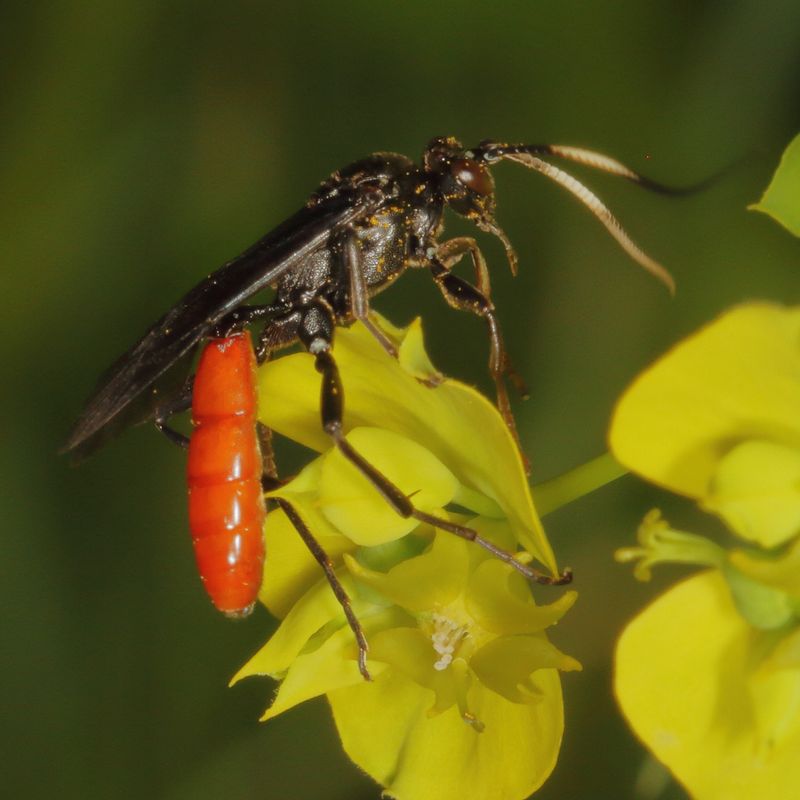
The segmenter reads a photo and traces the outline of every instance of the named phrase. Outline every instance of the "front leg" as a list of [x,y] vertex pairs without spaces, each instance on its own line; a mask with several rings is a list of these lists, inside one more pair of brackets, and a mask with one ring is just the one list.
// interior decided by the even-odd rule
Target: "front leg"
[[332,342],[334,327],[334,317],[329,305],[321,299],[307,307],[298,335],[301,342],[315,358],[315,367],[322,377],[321,396],[321,418],[323,429],[331,438],[336,447],[351,464],[356,467],[381,495],[397,514],[405,518],[411,517],[475,543],[515,569],[530,580],[549,585],[559,585],[572,581],[569,569],[557,577],[542,573],[516,559],[514,554],[498,547],[472,529],[417,509],[406,495],[374,466],[355,450],[346,439],[343,430],[344,394],[338,367],[332,352]]
[[441,243],[435,248],[433,256],[446,270],[451,271],[467,252],[472,260],[475,276],[478,291],[488,299],[491,295],[490,275],[486,261],[475,239],[471,237],[457,237]]
[[504,379],[506,374],[523,396],[527,396],[527,391],[522,380],[513,368],[507,354],[493,304],[487,296],[471,284],[450,271],[448,264],[441,262],[435,255],[429,263],[435,281],[448,304],[457,309],[469,311],[485,319],[488,325],[490,342],[489,370],[495,384],[498,408],[520,451],[528,472],[529,463],[520,443]]
[[[470,255],[475,273],[477,287],[471,287],[482,296],[480,306],[493,311],[494,307],[491,301],[491,291],[489,271],[484,257],[475,239],[471,237],[457,237],[437,245],[427,256],[435,278],[441,267],[450,273],[466,253]],[[503,373],[509,377],[520,395],[527,398],[528,392],[523,380],[513,367],[503,344],[496,321],[493,326],[499,339],[499,351],[498,355],[503,365]],[[447,302],[462,311],[465,307],[457,303],[457,296],[451,299],[439,283]],[[482,316],[486,316],[482,311],[469,308]],[[491,345],[494,347],[494,337]]]

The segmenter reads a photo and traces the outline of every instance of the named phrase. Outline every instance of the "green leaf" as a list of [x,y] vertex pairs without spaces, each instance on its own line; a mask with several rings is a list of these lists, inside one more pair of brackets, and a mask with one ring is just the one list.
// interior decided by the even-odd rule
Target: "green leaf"
[[788,230],[796,236],[800,236],[800,134],[798,134],[784,152],[779,165],[770,183],[760,201],[748,207],[753,210],[758,210],[771,216]]

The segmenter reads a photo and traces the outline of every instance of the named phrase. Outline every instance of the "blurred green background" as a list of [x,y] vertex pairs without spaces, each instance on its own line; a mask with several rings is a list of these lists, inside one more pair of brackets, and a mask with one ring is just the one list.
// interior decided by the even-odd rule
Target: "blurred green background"
[[[521,275],[513,281],[495,240],[486,241],[497,305],[514,360],[531,385],[532,400],[516,404],[521,435],[540,481],[601,453],[613,399],[650,359],[725,307],[749,297],[798,302],[798,243],[766,217],[744,210],[764,188],[783,148],[800,127],[800,3],[700,0],[515,2],[291,3],[110,1],[4,3],[0,47],[0,192],[3,271],[2,513],[0,711],[3,792],[7,797],[122,798],[376,798],[379,790],[342,756],[325,703],[311,703],[263,727],[255,722],[273,691],[266,680],[226,688],[226,681],[263,640],[272,625],[263,610],[246,623],[233,625],[214,613],[197,580],[186,527],[183,454],[149,429],[135,429],[76,470],[55,454],[99,373],[192,284],[295,210],[330,171],[376,149],[417,155],[432,135],[578,144],[610,153],[664,182],[686,185],[744,158],[713,188],[682,201],[649,195],[626,183],[574,168],[610,205],[637,241],[672,270],[679,284],[676,299],[629,261],[595,221],[558,187],[512,163],[496,169],[500,220],[520,251]],[[610,691],[612,643],[627,618],[673,574],[643,588],[610,559],[613,547],[630,541],[643,511],[659,503],[674,522],[708,532],[711,524],[682,503],[628,478],[544,520],[562,563],[574,566],[582,599],[554,637],[561,648],[583,661],[585,672],[564,679],[567,720],[563,757],[539,798],[631,798],[644,754],[615,712]],[[427,275],[413,272],[375,303],[398,324],[422,313],[433,358],[444,371],[489,390],[484,325],[447,308]]]

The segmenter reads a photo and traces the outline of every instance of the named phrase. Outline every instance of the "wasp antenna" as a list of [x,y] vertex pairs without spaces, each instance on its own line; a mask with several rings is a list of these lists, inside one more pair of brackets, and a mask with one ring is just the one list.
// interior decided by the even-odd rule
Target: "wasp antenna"
[[525,152],[503,154],[509,159],[542,173],[569,191],[593,213],[630,257],[659,280],[666,285],[671,294],[676,293],[674,280],[668,270],[648,255],[634,243],[619,222],[601,200],[585,186],[569,174],[537,157]]
[[704,180],[690,186],[682,187],[668,186],[644,176],[628,167],[621,162],[604,154],[582,148],[563,145],[535,145],[518,147],[520,153],[528,152],[534,155],[551,155],[569,160],[628,180],[650,191],[671,196],[688,196],[704,190],[715,183],[729,171],[734,164],[721,170]]
[[516,145],[488,142],[482,143],[477,152],[490,162],[505,158],[513,159],[515,155],[526,156],[552,156],[565,159],[630,181],[650,191],[671,196],[687,196],[698,192],[712,185],[728,171],[728,167],[700,182],[687,187],[674,187],[663,184],[640,174],[614,158],[598,152],[574,146],[549,144]]
[[559,157],[637,182],[642,182],[648,180],[617,160],[597,152],[577,147],[561,145],[550,145],[549,150],[551,154]]

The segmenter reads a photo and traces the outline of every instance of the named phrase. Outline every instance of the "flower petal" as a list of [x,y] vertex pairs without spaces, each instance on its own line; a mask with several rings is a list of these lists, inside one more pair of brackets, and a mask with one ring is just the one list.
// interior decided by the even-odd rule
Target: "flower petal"
[[[329,622],[340,617],[344,623],[343,610],[327,582],[322,580],[295,603],[269,641],[239,670],[230,683],[252,675],[268,675],[276,677],[285,672],[313,635]],[[352,580],[347,576],[342,576],[341,580],[347,591],[353,593]]]
[[371,587],[393,603],[409,611],[418,612],[427,612],[450,603],[463,589],[466,583],[469,558],[467,543],[446,532],[438,532],[429,548],[421,555],[405,560],[384,573],[368,569],[351,556],[345,556],[345,563],[349,571],[358,581]]
[[779,669],[761,669],[755,672],[751,678],[749,687],[756,712],[756,724],[763,755],[767,756],[775,747],[782,747],[794,740],[796,748],[800,733],[800,667]]
[[386,788],[388,795],[403,800],[462,800],[466,798],[502,798],[506,800],[522,800],[536,790],[552,771],[559,750],[563,726],[563,711],[559,678],[556,670],[542,670],[533,677],[541,699],[536,705],[513,704],[474,681],[468,693],[467,707],[484,725],[483,733],[463,720],[456,706],[436,716],[430,717],[430,693],[402,675],[388,671],[372,684],[356,685],[330,693],[329,699],[345,749],[352,760]]
[[[615,687],[621,708],[636,733],[662,762],[666,764],[694,798],[701,800],[751,800],[764,797],[789,798],[800,797],[800,775],[796,767],[800,756],[800,730],[795,730],[777,742],[764,734],[764,727],[758,722],[760,698],[751,693],[751,679],[764,643],[776,634],[755,632],[737,612],[726,583],[717,570],[687,579],[662,595],[627,626],[617,647]],[[782,694],[783,702],[792,702],[792,698]]]
[[[332,449],[323,457],[319,483],[319,502],[325,516],[343,534],[359,545],[377,545],[402,537],[419,525],[418,519],[401,517],[385,500],[370,481],[336,449]],[[401,435],[385,429],[360,427],[350,431],[346,438],[356,451],[375,467],[406,495],[413,498],[414,505],[419,509],[428,512],[436,511],[449,503],[457,491],[458,483],[452,473],[431,453],[421,445]]]
[[535,674],[541,669],[557,669],[563,671],[581,671],[581,665],[574,659],[562,653],[542,635],[532,636],[510,636],[493,639],[477,651],[470,661],[470,666],[480,681],[486,686],[514,703],[535,703],[541,700],[537,684],[534,680]]
[[723,456],[737,443],[752,439],[767,440],[800,450],[800,311],[766,303],[753,303],[732,309],[678,345],[638,377],[617,404],[610,432],[610,447],[616,458],[624,465],[653,482],[690,497],[704,499]]
[[429,689],[433,689],[434,670],[433,666],[436,658],[430,639],[417,627],[399,627],[377,632],[372,638],[370,648],[370,658],[389,665],[419,685]]
[[[445,378],[432,364],[425,348],[421,317],[416,317],[406,329],[395,328],[395,337],[400,343],[398,350],[398,360],[402,367],[410,374],[421,380],[438,383]],[[381,324],[385,324],[386,320],[381,317]]]
[[710,487],[710,493],[702,502],[703,507],[719,516],[743,538],[756,542],[767,549],[781,544],[800,533],[800,449],[769,441],[751,440],[736,446],[721,458]]
[[[359,670],[355,656],[356,648],[352,631],[346,626],[332,635],[315,651],[300,656],[295,659],[281,683],[273,702],[261,718],[263,722],[305,701],[344,687],[366,683]],[[369,665],[372,677],[376,679],[385,668],[379,663]]]
[[[495,559],[487,559],[475,569],[470,578],[468,590],[465,595],[465,605],[468,612],[481,627],[497,635],[529,634],[538,632],[558,622],[574,603],[577,598],[577,592],[568,591],[552,603],[542,606],[536,606],[527,582],[507,565]],[[513,592],[509,586],[515,586]]]

